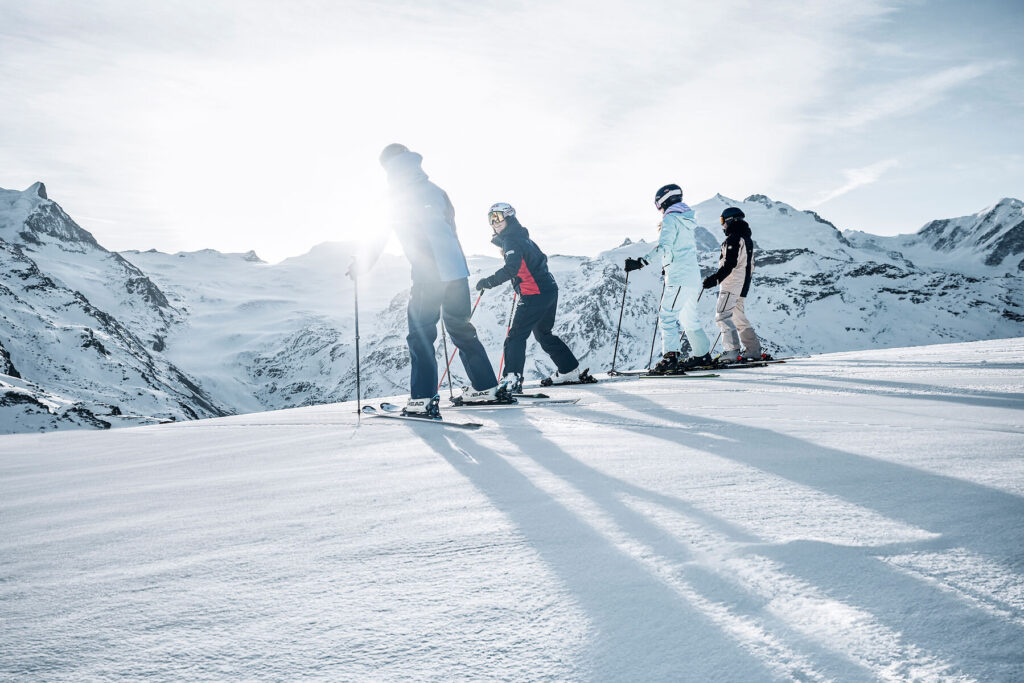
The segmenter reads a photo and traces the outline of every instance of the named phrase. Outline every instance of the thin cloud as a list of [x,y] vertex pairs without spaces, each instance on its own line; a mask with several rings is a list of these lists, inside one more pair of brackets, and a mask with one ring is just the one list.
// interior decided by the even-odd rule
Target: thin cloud
[[843,175],[846,181],[843,185],[823,193],[815,200],[810,203],[811,208],[817,207],[854,190],[877,182],[887,171],[899,165],[898,159],[888,159],[860,168],[844,170]]
[[[988,62],[971,64],[949,68],[927,76],[907,79],[881,87],[872,87],[873,94],[863,99],[860,105],[843,115],[825,120],[824,129],[848,129],[861,127],[880,120],[913,114],[941,102],[950,92],[1008,64],[1004,62]],[[858,93],[859,100],[863,93]]]

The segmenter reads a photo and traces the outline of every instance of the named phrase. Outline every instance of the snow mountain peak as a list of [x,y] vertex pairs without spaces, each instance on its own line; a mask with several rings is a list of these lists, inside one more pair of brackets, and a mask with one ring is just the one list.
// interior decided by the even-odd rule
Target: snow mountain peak
[[34,194],[39,197],[43,199],[48,199],[45,186],[41,181],[37,181],[26,190],[27,193]]

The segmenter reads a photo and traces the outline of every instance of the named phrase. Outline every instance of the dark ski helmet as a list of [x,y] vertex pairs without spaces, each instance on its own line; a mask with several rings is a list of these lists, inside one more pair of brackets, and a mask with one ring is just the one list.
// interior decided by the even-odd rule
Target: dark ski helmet
[[662,211],[674,204],[682,201],[683,193],[681,187],[675,184],[669,184],[662,187],[656,192],[654,202],[657,209]]
[[379,159],[379,163],[383,166],[392,158],[400,154],[409,152],[409,149],[405,146],[399,143],[392,143],[385,147],[380,154]]
[[723,224],[732,220],[744,219],[745,215],[742,210],[737,207],[729,207],[724,209],[721,215],[721,221]]

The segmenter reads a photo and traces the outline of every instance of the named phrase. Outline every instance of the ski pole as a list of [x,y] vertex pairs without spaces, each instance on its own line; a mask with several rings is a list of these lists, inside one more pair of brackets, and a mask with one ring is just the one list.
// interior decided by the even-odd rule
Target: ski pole
[[[442,326],[442,335],[445,357],[448,357],[448,350],[445,324],[442,319],[441,328]],[[447,371],[447,366],[445,373],[448,377],[448,381],[450,398],[454,403],[454,398],[451,378]],[[442,377],[441,384],[444,380],[444,377]]]
[[[449,358],[445,347],[445,356],[448,358],[445,371],[441,378],[436,390],[439,390],[443,383],[447,375],[448,377],[450,366],[458,350],[457,346],[452,352]],[[481,290],[468,318],[472,319],[476,309],[483,295],[483,290]],[[449,378],[449,385],[451,390],[451,381]],[[442,326],[442,330],[444,333],[444,329]]]
[[354,266],[350,270],[354,286],[354,302],[355,324],[355,340],[356,362],[357,388],[357,420],[361,419],[361,381],[360,360],[359,339],[358,292],[358,278]]
[[[655,341],[657,336],[658,324],[658,317],[656,317],[650,352],[649,360],[647,368],[649,372],[653,361],[653,353]],[[661,302],[663,301],[666,285],[663,279],[663,288],[660,301],[659,302],[659,316],[660,314]]]
[[[709,352],[709,354],[713,352],[715,348],[723,333],[721,329],[716,339]],[[730,293],[726,292],[726,298],[725,303],[722,304],[724,311],[724,308],[727,304]],[[717,315],[716,318],[717,320]]]
[[[507,338],[511,327],[516,301],[517,295],[514,291],[513,295],[512,306],[510,310],[509,320],[506,332],[506,340]],[[503,367],[504,357],[504,348],[499,366],[498,379],[500,380]]]
[[620,312],[613,354],[613,361],[609,375],[614,374],[617,357],[617,350],[618,346],[625,301],[628,285],[629,271],[627,271],[625,277],[624,288],[622,297],[622,301],[620,305]]
[[709,354],[713,352],[718,342],[722,335],[722,334],[721,330],[720,332],[709,352]]

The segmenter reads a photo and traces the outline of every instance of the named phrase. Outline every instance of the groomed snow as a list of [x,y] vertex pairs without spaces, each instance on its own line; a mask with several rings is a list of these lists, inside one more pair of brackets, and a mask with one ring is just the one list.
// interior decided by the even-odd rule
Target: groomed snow
[[552,391],[581,398],[579,405],[446,413],[448,417],[483,421],[476,433],[366,418],[358,425],[352,403],[102,432],[0,436],[0,677],[27,680],[183,679],[464,680],[828,680],[1021,681],[1024,668],[1024,339],[819,356],[700,380],[621,380]]

